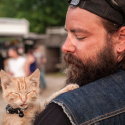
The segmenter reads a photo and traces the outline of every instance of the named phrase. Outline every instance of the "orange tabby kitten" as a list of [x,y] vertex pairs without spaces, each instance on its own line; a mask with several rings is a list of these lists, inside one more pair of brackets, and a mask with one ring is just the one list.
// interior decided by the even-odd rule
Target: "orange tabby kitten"
[[[3,96],[9,105],[8,104],[6,108],[6,112],[4,115],[2,124],[5,125],[33,125],[36,117],[44,108],[42,109],[40,104],[38,100],[39,86],[39,81],[40,73],[38,69],[35,72],[28,77],[19,77],[15,78],[10,76],[2,70],[1,71],[1,83],[3,91]],[[58,95],[65,92],[78,88],[78,85],[77,85],[72,84],[67,86],[58,92],[57,92],[50,97],[47,101],[46,99],[46,104],[47,104],[54,98]]]

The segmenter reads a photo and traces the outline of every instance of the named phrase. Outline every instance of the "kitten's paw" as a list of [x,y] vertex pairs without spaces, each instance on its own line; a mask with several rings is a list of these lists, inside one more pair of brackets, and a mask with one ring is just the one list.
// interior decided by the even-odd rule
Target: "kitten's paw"
[[75,84],[70,84],[66,86],[66,87],[55,93],[47,99],[46,100],[44,104],[44,106],[48,105],[50,101],[59,95],[66,92],[79,88],[79,85]]
[[67,91],[69,91],[79,88],[79,85],[75,84],[70,84],[66,86]]

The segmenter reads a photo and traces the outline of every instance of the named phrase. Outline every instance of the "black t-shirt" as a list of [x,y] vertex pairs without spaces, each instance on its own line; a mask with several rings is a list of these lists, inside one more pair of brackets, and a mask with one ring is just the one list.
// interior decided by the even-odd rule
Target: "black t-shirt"
[[49,104],[45,110],[40,113],[38,117],[37,117],[34,125],[71,125],[71,124],[68,118],[65,113],[64,113],[62,108],[56,104],[54,103],[50,103],[52,104]]
[[0,53],[0,70],[3,69],[4,69],[4,59]]

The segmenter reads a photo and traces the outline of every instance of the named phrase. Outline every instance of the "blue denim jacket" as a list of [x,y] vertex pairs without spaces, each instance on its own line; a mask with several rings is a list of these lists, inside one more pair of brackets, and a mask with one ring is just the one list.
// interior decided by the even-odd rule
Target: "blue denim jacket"
[[53,100],[51,101],[61,106],[62,107],[64,112],[68,117],[72,125],[125,125],[125,72],[122,68],[115,73],[111,75],[100,79],[84,86],[69,92],[62,94]]

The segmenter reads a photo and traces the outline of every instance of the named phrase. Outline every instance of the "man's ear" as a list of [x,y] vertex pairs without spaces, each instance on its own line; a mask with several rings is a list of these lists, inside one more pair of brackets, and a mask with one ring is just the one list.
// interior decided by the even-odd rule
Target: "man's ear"
[[117,46],[117,52],[119,53],[123,53],[125,50],[125,26],[124,26],[120,28],[119,31],[119,42]]

